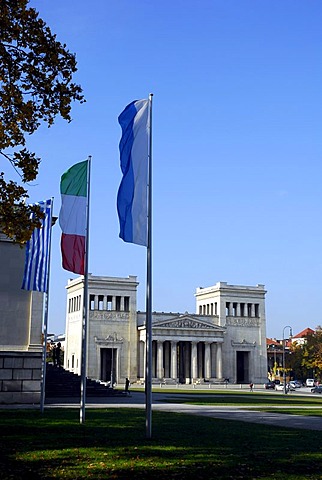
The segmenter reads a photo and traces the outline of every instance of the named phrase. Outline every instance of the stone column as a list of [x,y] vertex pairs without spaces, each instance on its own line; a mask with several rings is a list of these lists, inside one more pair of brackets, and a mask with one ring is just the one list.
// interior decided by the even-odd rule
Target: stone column
[[209,342],[205,342],[205,378],[209,379],[210,377],[211,379],[211,361],[210,348],[210,344]]
[[222,377],[222,343],[217,343],[216,360],[216,378],[221,379]]
[[120,307],[120,311],[124,311],[124,296],[121,297]]
[[140,370],[139,375],[141,378],[145,378],[145,342],[141,341],[140,340],[139,346],[140,344],[140,349],[139,353],[140,355],[139,359],[140,365]]
[[252,303],[251,306],[251,317],[255,317],[255,304]]
[[94,295],[94,310],[98,310],[98,296],[96,295]]
[[116,297],[114,296],[112,296],[112,311],[115,311],[116,309]]
[[163,342],[158,340],[157,343],[157,377],[158,379],[162,379],[164,377],[163,360]]
[[173,341],[171,341],[171,378],[175,380],[177,380],[178,375],[177,372],[177,343]]
[[164,377],[166,378],[170,378],[171,375],[170,370],[170,358],[169,343],[170,342],[166,341],[163,346],[164,352]]
[[103,311],[106,311],[107,309],[107,297],[105,294],[103,297]]
[[191,372],[192,380],[194,380],[196,379],[198,375],[197,366],[197,343],[195,342],[191,342],[191,368],[192,366]]
[[240,303],[237,303],[237,312],[236,313],[237,317],[240,317],[241,316],[241,312]]
[[229,316],[233,316],[233,304],[231,301],[229,304]]

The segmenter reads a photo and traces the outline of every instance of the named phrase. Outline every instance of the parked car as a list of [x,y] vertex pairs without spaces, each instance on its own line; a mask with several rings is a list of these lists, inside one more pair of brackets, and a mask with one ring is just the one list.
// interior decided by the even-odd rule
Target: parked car
[[275,386],[275,390],[278,391],[284,391],[284,383],[280,383],[276,385]]
[[322,392],[322,386],[320,385],[318,386],[314,386],[316,387],[311,388],[311,393],[317,393],[321,394]]
[[268,381],[268,382],[264,384],[264,388],[267,389],[272,389],[274,390],[276,385],[275,382],[271,381]]
[[[286,392],[293,391],[295,391],[295,387],[290,385],[290,383],[287,383],[286,386]],[[281,384],[276,385],[275,389],[278,391],[284,391],[284,383],[279,383]]]
[[315,382],[314,379],[309,378],[307,379],[306,380],[306,387],[313,387],[315,386]]
[[298,380],[294,380],[289,382],[290,387],[295,388],[293,389],[300,388],[301,388],[301,382],[297,381]]

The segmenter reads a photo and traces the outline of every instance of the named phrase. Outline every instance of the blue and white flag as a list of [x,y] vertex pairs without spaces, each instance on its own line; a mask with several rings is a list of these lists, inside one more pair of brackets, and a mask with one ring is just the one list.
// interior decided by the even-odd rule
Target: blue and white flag
[[41,228],[35,228],[30,239],[26,244],[26,250],[25,265],[23,283],[21,288],[25,290],[30,290],[42,292],[47,292],[48,280],[49,259],[52,219],[52,199],[40,202],[37,204],[45,214],[45,216],[41,221]]
[[119,236],[126,242],[147,246],[148,242],[148,223],[147,219],[148,209],[148,164],[149,136],[149,100],[145,99],[141,100],[137,100],[129,104],[120,115],[118,119],[122,129],[122,135],[119,146],[120,152],[120,160],[123,177],[118,191],[117,202],[117,206],[120,225],[120,232]]

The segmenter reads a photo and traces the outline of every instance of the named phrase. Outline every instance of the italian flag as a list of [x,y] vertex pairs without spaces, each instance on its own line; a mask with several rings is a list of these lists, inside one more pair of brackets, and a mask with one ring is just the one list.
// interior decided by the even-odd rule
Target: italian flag
[[64,173],[61,178],[60,188],[61,196],[61,208],[59,216],[59,221],[62,232],[61,242],[62,262],[63,268],[74,273],[84,275],[85,259],[86,212],[87,194],[87,180],[88,160],[75,164]]

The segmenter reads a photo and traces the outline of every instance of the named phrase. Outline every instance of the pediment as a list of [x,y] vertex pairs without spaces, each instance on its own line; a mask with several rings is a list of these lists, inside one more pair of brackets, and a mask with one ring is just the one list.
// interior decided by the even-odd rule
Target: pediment
[[184,329],[189,330],[193,329],[194,330],[205,330],[209,331],[224,332],[225,328],[220,327],[209,322],[207,322],[196,317],[191,315],[180,315],[180,316],[164,321],[153,322],[152,329],[176,329],[182,330]]

